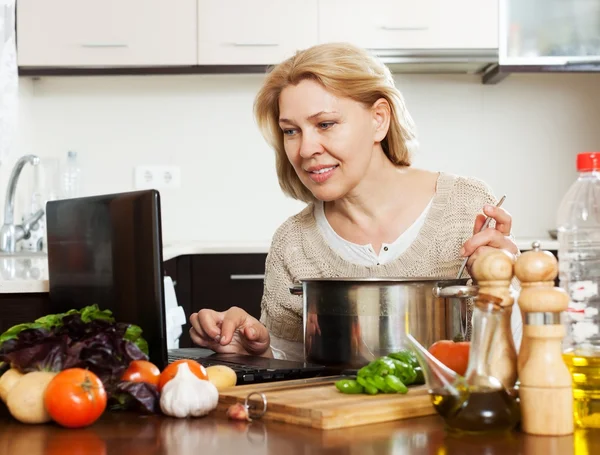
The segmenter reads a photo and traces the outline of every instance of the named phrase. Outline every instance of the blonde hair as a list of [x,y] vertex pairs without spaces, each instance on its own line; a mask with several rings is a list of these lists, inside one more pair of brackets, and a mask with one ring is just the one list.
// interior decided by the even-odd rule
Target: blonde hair
[[276,168],[280,186],[285,194],[295,199],[309,202],[315,199],[311,192],[303,185],[286,155],[283,140],[283,133],[279,126],[279,98],[282,91],[287,85],[296,85],[303,80],[310,79],[317,81],[327,90],[337,96],[349,98],[370,108],[378,99],[385,98],[390,106],[390,123],[388,133],[381,143],[384,153],[397,166],[410,166],[412,149],[417,145],[415,125],[405,106],[402,95],[395,86],[391,73],[387,67],[366,51],[346,43],[326,43],[299,51],[295,55],[274,67],[267,75],[263,85],[255,98],[254,107],[254,114],[260,130],[264,137],[276,153]]

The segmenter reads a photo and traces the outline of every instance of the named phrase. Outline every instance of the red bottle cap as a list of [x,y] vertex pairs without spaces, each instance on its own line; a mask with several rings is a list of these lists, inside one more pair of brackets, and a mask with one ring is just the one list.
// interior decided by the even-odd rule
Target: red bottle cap
[[600,152],[586,152],[584,153],[579,153],[577,156],[577,172],[587,172],[596,171],[600,170]]

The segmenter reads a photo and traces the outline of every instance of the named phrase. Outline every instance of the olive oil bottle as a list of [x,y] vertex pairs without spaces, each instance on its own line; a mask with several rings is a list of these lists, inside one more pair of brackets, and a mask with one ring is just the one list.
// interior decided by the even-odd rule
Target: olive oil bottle
[[451,432],[466,433],[493,433],[513,430],[520,423],[520,407],[518,399],[496,378],[489,373],[490,364],[489,359],[492,343],[502,310],[500,298],[479,293],[473,309],[472,338],[467,371],[464,377],[455,373],[432,356],[409,335],[406,335],[415,348],[415,353],[423,367],[432,403],[437,412],[444,420],[446,429]]
[[450,394],[442,390],[431,390],[432,402],[436,410],[444,419],[448,427],[458,431],[470,433],[502,431],[515,428],[519,422],[520,418],[519,404],[516,398],[503,389],[471,389],[458,396]]
[[590,356],[580,355],[574,351],[563,352],[563,358],[571,373],[573,381],[574,417],[576,425],[581,428],[600,428],[600,356]]

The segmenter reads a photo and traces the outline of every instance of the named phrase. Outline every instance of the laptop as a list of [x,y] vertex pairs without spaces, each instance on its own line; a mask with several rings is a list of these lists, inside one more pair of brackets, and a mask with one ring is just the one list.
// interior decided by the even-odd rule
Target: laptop
[[96,304],[102,309],[111,309],[116,320],[140,325],[149,346],[150,360],[162,370],[170,362],[183,358],[199,360],[204,366],[217,365],[228,365],[237,372],[238,384],[243,384],[312,377],[327,373],[325,367],[308,363],[243,355],[223,354],[200,348],[167,349],[160,197],[157,190],[145,190],[50,201],[46,205],[49,284],[49,296],[52,312],[61,312]]

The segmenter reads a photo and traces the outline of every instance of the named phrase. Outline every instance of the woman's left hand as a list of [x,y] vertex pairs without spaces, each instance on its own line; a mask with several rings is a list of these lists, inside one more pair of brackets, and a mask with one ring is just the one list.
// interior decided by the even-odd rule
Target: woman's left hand
[[[476,218],[473,231],[473,236],[465,242],[460,253],[462,257],[470,256],[467,263],[467,267],[470,274],[472,265],[476,258],[487,250],[494,249],[503,249],[513,254],[518,254],[518,248],[511,235],[512,217],[507,211],[500,207],[496,207],[491,205],[485,205],[483,210],[485,215],[479,214]],[[479,233],[479,231],[485,222],[486,215],[495,220],[495,227],[485,229]]]

